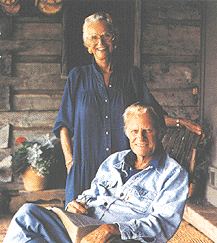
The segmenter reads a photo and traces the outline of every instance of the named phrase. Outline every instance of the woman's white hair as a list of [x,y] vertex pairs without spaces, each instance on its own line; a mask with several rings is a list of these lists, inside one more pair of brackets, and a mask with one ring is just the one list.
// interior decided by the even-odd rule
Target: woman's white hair
[[83,38],[84,46],[87,47],[88,47],[87,36],[88,38],[87,29],[89,25],[90,24],[94,22],[101,21],[106,21],[110,32],[113,33],[113,37],[115,42],[117,42],[119,38],[119,32],[117,27],[115,27],[111,17],[110,16],[110,15],[104,12],[98,12],[91,15],[86,18],[85,18],[83,26]]

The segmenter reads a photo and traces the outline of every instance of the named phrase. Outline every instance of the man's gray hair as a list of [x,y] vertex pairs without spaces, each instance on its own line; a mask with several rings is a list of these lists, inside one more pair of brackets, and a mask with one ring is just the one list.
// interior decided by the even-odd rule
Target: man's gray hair
[[119,38],[119,31],[117,27],[115,27],[112,19],[109,14],[108,14],[104,12],[98,12],[91,15],[86,18],[85,18],[83,26],[83,38],[84,46],[87,47],[88,47],[87,36],[88,38],[87,29],[89,25],[90,24],[94,22],[101,21],[106,21],[109,29],[110,33],[113,33],[113,37],[116,43],[118,43],[117,42]]
[[158,131],[162,130],[161,129],[160,124],[161,124],[159,116],[158,116],[153,107],[149,106],[146,105],[139,102],[135,103],[126,108],[124,113],[123,114],[124,126],[125,134],[127,135],[126,133],[127,129],[127,125],[130,119],[130,117],[135,116],[139,116],[143,114],[149,114],[153,120],[155,129]]

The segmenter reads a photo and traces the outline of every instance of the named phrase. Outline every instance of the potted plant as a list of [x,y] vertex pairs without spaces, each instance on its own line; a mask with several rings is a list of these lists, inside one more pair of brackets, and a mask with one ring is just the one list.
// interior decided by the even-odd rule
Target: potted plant
[[24,137],[20,136],[14,141],[20,145],[19,149],[15,151],[15,152],[12,156],[12,167],[13,173],[18,175],[22,174],[25,189],[29,191],[34,191],[41,190],[46,188],[46,184],[50,169],[53,166],[58,162],[54,152],[54,146],[56,139],[51,139],[48,133],[47,135],[39,137],[33,138],[29,141]]

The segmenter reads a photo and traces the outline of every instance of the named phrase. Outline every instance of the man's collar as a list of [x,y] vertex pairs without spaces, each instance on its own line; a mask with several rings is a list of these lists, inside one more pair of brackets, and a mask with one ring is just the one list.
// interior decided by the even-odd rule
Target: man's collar
[[[161,159],[165,153],[165,152],[162,146],[160,146],[158,150],[156,152],[154,157],[150,162],[148,166],[149,167],[153,167],[157,169],[159,165],[159,163]],[[124,162],[129,166],[133,168],[134,168],[135,163],[136,159],[136,155],[134,154],[132,150],[131,150],[125,155],[124,159],[123,163]],[[122,167],[123,169],[123,165],[122,163]]]

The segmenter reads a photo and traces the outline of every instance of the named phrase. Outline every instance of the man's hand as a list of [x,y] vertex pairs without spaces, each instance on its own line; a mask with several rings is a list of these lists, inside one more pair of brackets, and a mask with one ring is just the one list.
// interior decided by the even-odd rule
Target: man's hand
[[67,207],[67,211],[72,212],[70,213],[85,214],[89,213],[87,211],[87,205],[84,203],[78,203],[78,202],[74,200],[68,204]]
[[118,228],[113,224],[103,224],[95,230],[83,237],[80,243],[108,243],[112,241],[116,238],[121,234]]

